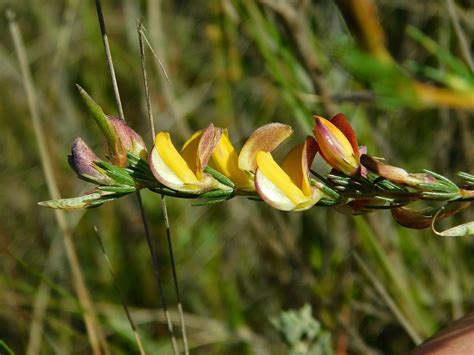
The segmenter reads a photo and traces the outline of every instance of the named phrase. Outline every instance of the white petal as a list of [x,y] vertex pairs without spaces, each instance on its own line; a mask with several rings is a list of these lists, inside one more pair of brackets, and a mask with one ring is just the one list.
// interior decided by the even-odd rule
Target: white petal
[[290,211],[295,209],[296,205],[271,181],[261,172],[258,168],[256,172],[255,181],[256,189],[260,197],[267,203],[271,206],[277,209],[285,211]]
[[155,178],[161,183],[167,187],[177,190],[183,190],[184,183],[165,163],[161,157],[157,149],[153,147],[150,157],[150,167]]

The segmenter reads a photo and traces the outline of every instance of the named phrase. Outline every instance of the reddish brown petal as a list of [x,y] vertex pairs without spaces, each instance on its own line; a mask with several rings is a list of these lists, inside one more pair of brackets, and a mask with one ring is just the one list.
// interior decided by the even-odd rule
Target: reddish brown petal
[[345,115],[341,113],[339,113],[334,116],[330,120],[346,137],[349,141],[355,153],[356,159],[359,159],[360,155],[358,143],[356,134],[352,127],[348,121]]
[[215,128],[211,122],[210,124],[203,133],[200,139],[197,153],[198,165],[198,170],[201,171],[205,168],[208,162],[211,157],[213,152],[221,137],[222,133],[222,128]]
[[470,313],[462,318],[455,321],[446,326],[432,337],[427,340],[421,345],[415,348],[410,354],[413,355],[424,355],[428,354],[433,355],[453,355],[474,354],[474,313]]
[[410,180],[410,176],[406,170],[393,166],[385,164],[379,161],[368,155],[363,154],[360,159],[362,165],[371,171],[385,178],[398,183],[405,184]]
[[318,145],[314,137],[312,136],[307,136],[306,141],[306,152],[304,158],[309,170],[311,167],[313,162],[316,155],[318,151]]
[[[407,207],[399,207],[391,210],[393,218],[400,224],[408,228],[417,229],[422,229],[430,227],[432,223],[434,217],[439,208],[427,208],[418,210]],[[461,203],[453,203],[447,206],[442,212],[437,215],[437,220],[439,220],[450,217],[457,213],[466,208],[470,205],[470,202],[465,202]]]
[[111,116],[107,116],[108,121],[110,122],[114,129],[122,145],[127,152],[133,153],[145,160],[147,156],[146,146],[141,136],[135,131],[130,127],[127,124],[124,120]]
[[361,164],[369,170],[387,179],[397,183],[405,185],[419,188],[420,184],[432,184],[438,182],[434,176],[424,173],[409,173],[405,170],[401,168],[385,164],[378,160],[365,154],[363,154],[360,159],[361,160]]

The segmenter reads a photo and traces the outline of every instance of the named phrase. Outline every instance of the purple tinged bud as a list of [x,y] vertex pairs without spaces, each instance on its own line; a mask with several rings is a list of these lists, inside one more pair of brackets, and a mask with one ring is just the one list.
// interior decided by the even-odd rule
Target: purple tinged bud
[[82,138],[76,138],[72,146],[71,151],[71,155],[68,156],[68,160],[69,164],[78,176],[83,178],[87,180],[94,180],[104,184],[108,184],[113,182],[113,180],[105,174],[101,173],[100,169],[95,166],[95,161],[100,160],[98,156],[90,149],[88,145],[84,142]]
[[115,130],[116,134],[125,150],[134,154],[146,160],[147,158],[147,152],[145,144],[141,136],[131,128],[127,124],[124,120],[111,116],[107,116],[107,118]]

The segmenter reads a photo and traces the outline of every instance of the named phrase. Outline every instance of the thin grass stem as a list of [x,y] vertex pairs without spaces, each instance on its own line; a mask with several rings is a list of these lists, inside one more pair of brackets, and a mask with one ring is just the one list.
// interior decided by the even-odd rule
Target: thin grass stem
[[472,58],[467,37],[461,27],[458,15],[453,0],[446,0],[449,14],[455,30],[456,35],[460,43],[461,53],[464,58],[472,73],[474,71],[474,62]]
[[106,55],[107,64],[110,74],[112,82],[114,93],[115,98],[118,110],[119,116],[122,120],[125,120],[122,104],[121,100],[117,81],[116,77],[109,44],[107,35],[106,31],[105,22],[103,14],[100,0],[95,0],[96,7],[101,33],[104,48]]
[[126,302],[122,292],[117,282],[116,277],[114,272],[110,261],[107,254],[99,232],[95,224],[93,227],[96,234],[99,245],[108,268],[111,275],[115,290],[119,296],[124,310],[133,332],[141,355],[146,355],[145,351],[135,324],[131,316]]
[[[48,153],[44,129],[41,120],[37,100],[37,96],[32,77],[22,36],[13,11],[7,10],[6,14],[9,24],[9,28],[14,44],[15,51],[19,61],[23,84],[26,93],[28,105],[32,121],[34,133],[40,157],[42,167],[51,199],[59,199],[60,195],[58,185],[54,174],[51,160]],[[102,354],[100,347],[101,345],[105,353],[109,355],[109,350],[97,321],[97,317],[90,296],[89,292],[85,283],[82,271],[74,245],[72,241],[72,234],[69,228],[64,211],[59,210],[55,210],[55,217],[62,235],[67,259],[71,269],[73,285],[80,303],[84,311],[84,319],[91,348],[94,355],[98,355]],[[36,333],[42,330],[37,328]],[[39,323],[34,326],[38,327]]]
[[148,246],[151,256],[153,269],[159,290],[162,304],[162,306],[171,340],[173,349],[175,355],[179,353],[177,345],[176,336],[175,338],[173,327],[165,298],[160,274],[158,266],[157,254],[155,246],[152,240],[142,201],[141,196],[139,193],[136,194],[145,231]]
[[[140,191],[137,191],[136,194],[147,241],[151,256],[153,268],[160,294],[162,306],[164,312],[173,349],[174,354],[178,354],[177,344],[167,305],[165,298],[161,279],[158,267],[157,256],[155,248],[152,242],[149,228],[145,213]],[[100,26],[107,63],[113,85],[115,98],[118,106],[119,114],[121,119],[125,120],[118,86],[117,82],[111,53],[106,32],[105,21],[104,19],[100,0],[96,0],[96,6],[98,19]]]
[[415,344],[418,345],[422,342],[422,338],[412,326],[410,322],[403,314],[387,291],[383,284],[370,270],[368,266],[359,255],[356,251],[353,255],[357,264],[361,270],[371,282],[376,290],[380,295],[388,307],[406,331]]
[[[189,350],[186,331],[184,316],[182,305],[174,256],[172,244],[170,227],[165,196],[161,194],[161,203],[165,224],[167,240],[172,270],[174,286],[177,299],[177,305],[180,318],[180,325],[185,354],[189,354]],[[146,40],[150,49],[159,63],[167,80],[171,85],[169,78],[164,67],[156,54],[144,35],[143,25],[139,23],[137,28],[139,40],[141,60],[147,108],[153,142],[155,135],[154,121],[146,71],[146,60],[143,42],[143,38]]]

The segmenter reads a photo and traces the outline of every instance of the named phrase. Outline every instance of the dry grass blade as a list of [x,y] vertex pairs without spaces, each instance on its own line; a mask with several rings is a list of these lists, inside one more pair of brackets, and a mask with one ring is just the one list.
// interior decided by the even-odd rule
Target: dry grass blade
[[388,307],[409,335],[415,344],[417,345],[421,343],[422,339],[403,314],[391,297],[385,288],[382,282],[380,282],[376,276],[371,271],[368,266],[359,255],[357,252],[354,252],[354,258],[357,264],[366,276],[371,282],[376,290],[381,296]]
[[447,2],[448,11],[454,26],[455,32],[457,36],[460,43],[462,56],[463,56],[471,71],[474,72],[474,64],[469,47],[468,41],[461,27],[460,23],[453,0],[446,0]]
[[161,299],[162,306],[170,336],[174,354],[178,354],[179,353],[176,340],[174,333],[173,327],[167,306],[158,265],[157,254],[153,241],[151,240],[151,236],[142,201],[141,196],[138,192],[136,195],[137,197],[143,224],[145,229],[145,233],[148,246],[151,256],[153,269],[159,290]]
[[98,242],[108,268],[112,277],[114,287],[116,291],[119,296],[124,310],[133,332],[141,355],[145,355],[146,354],[140,337],[135,324],[131,316],[127,305],[122,292],[117,283],[114,271],[111,264],[106,252],[100,235],[96,226],[94,224],[94,230],[96,234]]
[[[30,71],[25,48],[20,30],[15,19],[15,14],[8,9],[6,14],[9,22],[9,27],[20,66],[23,83],[32,120],[34,132],[40,156],[42,166],[51,199],[56,199],[60,198],[59,191],[47,148],[44,130],[41,121],[37,101],[37,97]],[[93,304],[86,286],[78,259],[64,212],[56,209],[55,214],[56,220],[63,236],[63,240],[67,258],[71,268],[73,284],[77,294],[80,303],[84,310],[84,318],[91,347],[94,354],[101,354],[100,345],[102,345],[104,352],[108,354],[108,348],[101,331],[98,325]],[[41,327],[36,323],[36,332],[41,332]]]

